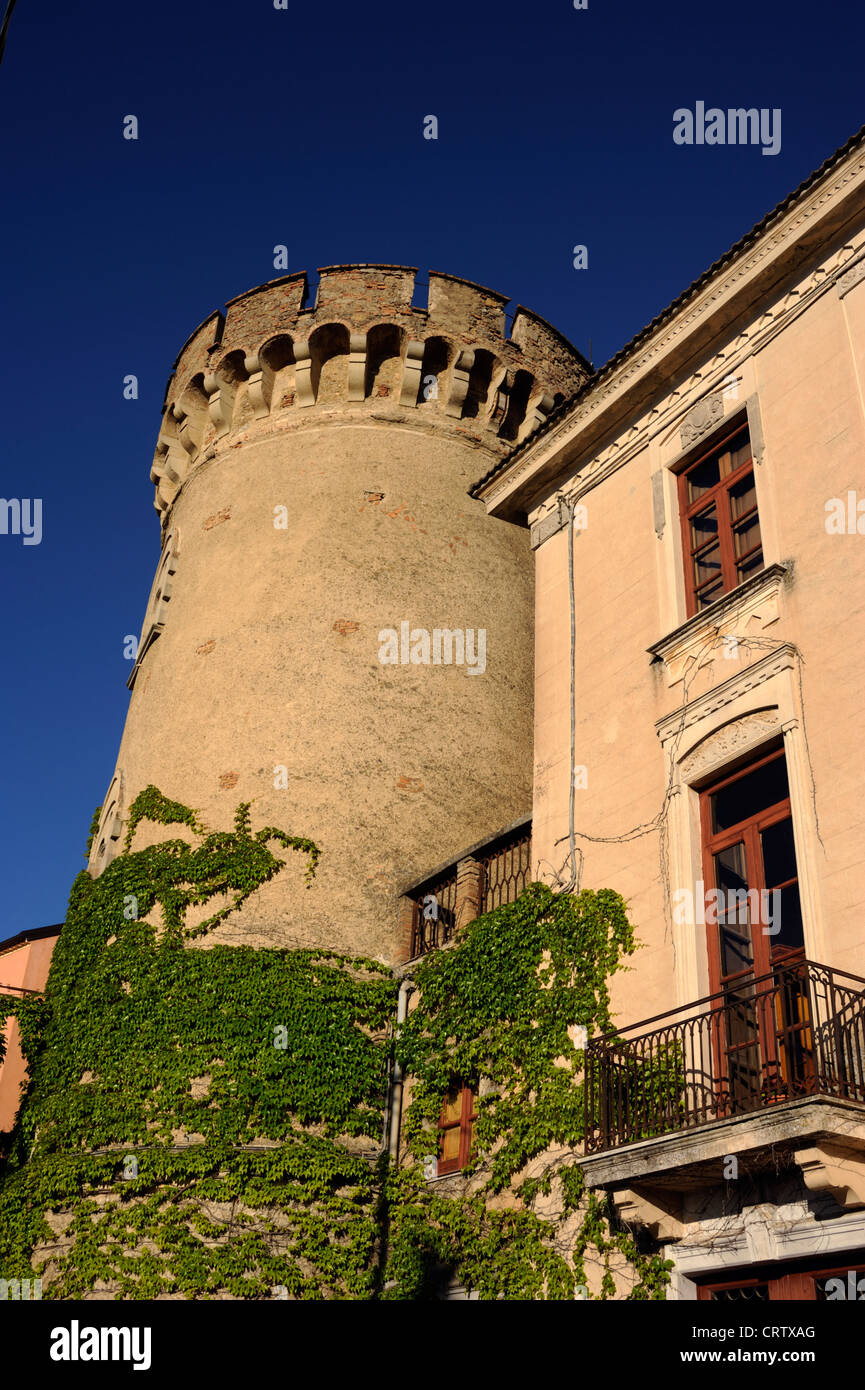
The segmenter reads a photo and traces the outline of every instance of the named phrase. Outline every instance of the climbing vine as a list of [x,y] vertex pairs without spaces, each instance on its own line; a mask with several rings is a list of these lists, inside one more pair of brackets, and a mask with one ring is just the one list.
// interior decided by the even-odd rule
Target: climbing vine
[[[392,1258],[400,1272],[395,1284],[421,1286],[430,1256],[485,1297],[574,1297],[577,1285],[588,1291],[585,1256],[591,1249],[601,1270],[599,1297],[615,1294],[614,1266],[625,1267],[631,1298],[663,1298],[670,1264],[642,1254],[628,1232],[618,1228],[603,1198],[585,1190],[576,1152],[585,1134],[584,1041],[596,1031],[611,1031],[609,981],[637,946],[622,898],[610,889],[562,896],[535,882],[512,904],[493,910],[465,928],[453,948],[424,957],[416,972],[419,1006],[410,1012],[397,1042],[398,1059],[413,1082],[405,1117],[405,1139],[416,1162],[437,1151],[436,1125],[444,1095],[455,1079],[477,1091],[473,1160],[459,1196],[447,1195],[419,1179],[416,1168],[400,1175],[409,1200],[395,1208]],[[677,1081],[662,1076],[659,1085],[673,1087]]]
[[[232,833],[206,834],[193,813],[149,787],[129,811],[132,831],[142,820],[187,826],[202,842],[170,839],[135,852],[128,834],[124,850],[94,881],[85,871],[76,880],[43,997],[0,1000],[0,1014],[17,1013],[31,1078],[0,1184],[0,1268],[7,1279],[45,1270],[45,1297],[70,1298],[101,1286],[130,1299],[173,1293],[202,1297],[222,1288],[239,1297],[274,1297],[274,1288],[296,1297],[369,1297],[375,1285],[376,1172],[368,1157],[379,1147],[387,1076],[387,1033],[397,991],[389,972],[377,962],[345,959],[327,952],[263,950],[220,945],[190,950],[187,939],[204,935],[286,865],[268,847],[275,843],[307,855],[307,876],[314,873],[319,850],[309,840],[269,828],[251,832],[249,806],[239,806]],[[215,898],[228,900],[202,922],[189,927],[190,910]]]
[[[43,1277],[44,1297],[63,1299],[102,1289],[133,1300],[163,1295],[371,1299],[432,1297],[442,1270],[488,1298],[570,1298],[586,1278],[584,1255],[593,1250],[604,1266],[601,1296],[613,1293],[616,1260],[634,1270],[631,1297],[662,1297],[668,1267],[639,1251],[593,1194],[584,1192],[575,1150],[583,1135],[582,1052],[574,1046],[574,1026],[610,1028],[608,982],[636,944],[621,898],[609,891],[560,897],[536,883],[513,904],[479,918],[448,949],[425,958],[416,969],[415,1007],[393,1042],[398,979],[380,963],[325,951],[260,949],[200,941],[288,863],[271,846],[306,855],[305,880],[313,879],[320,852],[312,841],[268,826],[253,832],[249,804],[238,806],[232,832],[209,832],[194,812],[148,786],[131,805],[123,850],[95,880],[85,871],[76,878],[44,995],[0,999],[0,1021],[16,1013],[30,1080],[0,1175],[0,1276]],[[426,1182],[422,1160],[436,1151],[435,1121],[454,1075],[481,1086],[473,1168],[449,1185]],[[393,1051],[412,1080],[400,1164],[387,1157],[386,1111]],[[134,832],[144,822],[185,827],[187,835],[133,850]]]

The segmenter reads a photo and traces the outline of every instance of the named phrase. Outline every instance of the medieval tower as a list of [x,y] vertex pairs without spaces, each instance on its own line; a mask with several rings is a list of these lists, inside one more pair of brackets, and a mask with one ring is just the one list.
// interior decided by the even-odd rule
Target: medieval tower
[[[518,306],[506,332],[506,297],[450,275],[430,273],[425,306],[412,268],[364,264],[323,268],[314,302],[307,305],[307,276],[293,274],[244,293],[201,323],[180,351],[170,380],[152,470],[163,545],[129,684],[131,701],[116,768],[92,848],[89,871],[97,876],[119,849],[130,802],[148,784],[194,808],[208,829],[228,828],[237,803],[250,801],[256,826],[273,826],[315,840],[323,855],[311,890],[294,873],[277,876],[224,921],[214,938],[229,944],[330,947],[397,962],[408,954],[395,926],[398,887],[527,811],[531,804],[533,580],[526,527],[491,518],[468,488],[585,380],[589,366],[546,321]],[[401,660],[383,663],[380,636],[387,629],[400,635]],[[423,641],[438,630],[449,635],[432,656]],[[160,836],[143,824],[136,832],[136,849]]]

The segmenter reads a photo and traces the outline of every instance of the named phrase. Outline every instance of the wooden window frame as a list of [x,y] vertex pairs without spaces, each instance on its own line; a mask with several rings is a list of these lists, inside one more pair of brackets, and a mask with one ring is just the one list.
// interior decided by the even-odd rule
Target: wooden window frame
[[[748,921],[751,949],[751,966],[725,975],[720,921],[706,924],[710,993],[725,996],[735,1010],[737,998],[744,1004],[754,981],[762,981],[754,996],[754,1038],[741,1044],[718,1030],[713,1041],[720,1107],[732,1093],[738,1060],[747,1062],[755,1047],[758,1070],[753,1082],[766,1097],[786,1095],[795,1065],[797,1084],[807,1084],[811,1039],[806,997],[802,1014],[796,1013],[796,989],[788,975],[789,984],[775,989],[766,981],[779,980],[773,973],[778,967],[805,960],[805,946],[775,946],[760,925]],[[706,782],[699,792],[704,889],[715,888],[714,855],[738,842],[744,843],[747,890],[765,891],[766,885],[761,839],[762,832],[792,818],[786,750],[780,737]],[[712,796],[769,764],[784,759],[788,781],[788,795],[719,832],[712,832]],[[799,882],[798,862],[796,876],[773,888]],[[796,1052],[798,1043],[805,1043],[805,1054],[800,1059]],[[781,1003],[791,991],[786,1007]]]
[[[712,832],[710,797],[771,762],[784,759],[786,767],[786,752],[783,741],[773,740],[772,744],[713,779],[699,791],[703,877],[705,890],[715,888],[714,855],[740,841],[744,841],[748,871],[748,889],[765,890],[765,877],[760,836],[763,830],[793,817],[789,792],[789,766],[787,766],[788,795],[772,805],[720,832]],[[770,938],[761,932],[752,937],[753,962],[751,970],[727,976],[723,971],[718,923],[706,924],[711,993],[718,993],[741,976],[750,973],[757,977],[765,975],[784,958],[796,958],[804,955],[804,947],[772,949]],[[797,862],[797,876],[773,887],[783,887],[800,881]]]
[[[726,1276],[719,1280],[709,1281],[697,1285],[697,1298],[701,1301],[712,1301],[713,1293],[736,1289],[753,1288],[763,1284],[768,1285],[768,1301],[817,1301],[817,1282],[831,1278],[845,1278],[852,1271],[858,1280],[865,1275],[865,1266],[859,1262],[852,1262],[847,1265],[790,1269],[783,1273],[769,1269],[762,1277],[749,1271],[747,1277]],[[854,1259],[859,1252],[850,1252]]]
[[[755,479],[754,461],[749,422],[740,419],[738,423],[685,463],[678,472],[678,490],[684,564],[687,613],[688,619],[705,610],[699,607],[698,591],[706,587],[710,581],[698,586],[695,571],[694,560],[700,550],[707,548],[715,542],[708,542],[702,547],[692,545],[690,526],[693,519],[714,504],[717,523],[717,539],[721,568],[721,590],[706,606],[732,591],[745,581],[739,578],[737,567],[764,547],[755,483],[755,502],[753,508],[736,519],[736,527],[749,520],[756,521],[759,531],[759,542],[742,555],[735,555],[733,522],[730,515],[729,493],[749,476]],[[749,458],[692,503],[688,499],[688,477],[700,465],[718,454],[741,435],[746,436],[749,449]]]
[[[444,1117],[447,1103],[447,1095],[443,1098],[442,1107],[438,1123],[439,1143],[439,1154],[436,1172],[440,1175],[459,1171],[468,1166],[471,1159],[474,1141],[474,1124],[477,1118],[476,1107],[476,1090],[470,1085],[454,1080],[449,1091],[460,1090],[461,1104],[459,1119],[447,1122]],[[445,1160],[442,1155],[445,1132],[458,1128],[460,1136],[458,1154],[456,1158]]]

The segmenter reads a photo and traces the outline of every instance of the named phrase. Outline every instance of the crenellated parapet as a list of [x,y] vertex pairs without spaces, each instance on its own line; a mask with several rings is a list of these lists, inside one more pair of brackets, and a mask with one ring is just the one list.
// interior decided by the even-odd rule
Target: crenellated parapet
[[150,479],[156,484],[156,505],[164,524],[179,488],[197,462],[218,452],[225,437],[268,429],[264,422],[279,417],[279,429],[298,427],[333,411],[374,414],[378,424],[413,422],[426,429],[444,430],[499,456],[530,433],[564,397],[570,396],[590,374],[587,362],[567,340],[540,317],[518,306],[508,335],[506,325],[507,297],[458,277],[430,272],[426,305],[417,303],[415,268],[360,264],[322,268],[314,304],[307,305],[308,282],[304,272],[283,277],[239,295],[200,324],[180,351],[169,386]]

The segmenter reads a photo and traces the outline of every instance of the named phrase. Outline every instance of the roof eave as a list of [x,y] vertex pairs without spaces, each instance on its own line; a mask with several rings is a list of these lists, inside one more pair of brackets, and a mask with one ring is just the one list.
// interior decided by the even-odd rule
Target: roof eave
[[490,514],[512,521],[522,520],[537,502],[573,473],[580,462],[597,452],[598,446],[699,363],[709,349],[753,317],[757,307],[849,230],[865,211],[865,127],[656,318],[527,439],[471,488],[471,495],[484,501]]

